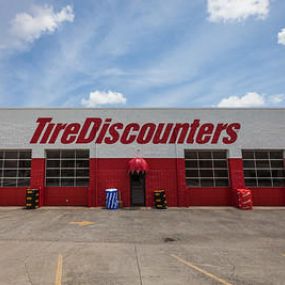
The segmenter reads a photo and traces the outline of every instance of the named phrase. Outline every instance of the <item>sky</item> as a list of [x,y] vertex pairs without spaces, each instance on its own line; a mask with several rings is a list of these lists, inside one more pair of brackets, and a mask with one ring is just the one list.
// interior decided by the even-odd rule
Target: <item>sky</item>
[[74,108],[119,107],[133,108],[138,107],[196,108],[203,107],[285,107],[285,0],[109,0],[0,0],[0,107],[70,107]]

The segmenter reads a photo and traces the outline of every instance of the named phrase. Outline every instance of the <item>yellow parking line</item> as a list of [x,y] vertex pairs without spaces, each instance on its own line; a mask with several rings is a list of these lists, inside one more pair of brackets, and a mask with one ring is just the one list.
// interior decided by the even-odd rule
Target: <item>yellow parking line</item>
[[62,255],[60,255],[58,256],[57,265],[56,272],[55,285],[61,285],[62,283],[61,284],[62,276],[62,268],[63,260]]
[[178,256],[171,254],[171,256],[180,262],[197,271],[207,276],[208,277],[213,279],[221,284],[226,285],[232,285],[232,284],[223,279],[218,277],[211,273],[204,270],[189,262],[185,260],[184,260]]

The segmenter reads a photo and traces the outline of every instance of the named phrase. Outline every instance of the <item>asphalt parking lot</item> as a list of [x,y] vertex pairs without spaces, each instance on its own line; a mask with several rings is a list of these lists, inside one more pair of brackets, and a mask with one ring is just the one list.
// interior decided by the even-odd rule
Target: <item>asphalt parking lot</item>
[[95,208],[43,208],[35,210],[26,210],[19,208],[0,208],[0,285],[39,285],[43,284],[98,285],[155,284],[159,285],[188,284],[200,285],[215,284],[255,284],[285,284],[285,208],[257,208],[252,211],[243,211],[233,208],[196,208],[159,210],[151,209],[124,209],[113,211]]

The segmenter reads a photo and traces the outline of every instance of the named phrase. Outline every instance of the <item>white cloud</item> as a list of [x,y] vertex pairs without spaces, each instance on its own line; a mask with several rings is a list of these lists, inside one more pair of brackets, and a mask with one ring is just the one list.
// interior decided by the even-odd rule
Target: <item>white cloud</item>
[[249,92],[243,96],[240,97],[236,96],[231,96],[227,98],[223,98],[218,104],[217,107],[234,107],[232,108],[239,107],[260,107],[265,105],[265,100],[263,96],[255,92]]
[[251,16],[254,16],[260,19],[265,19],[269,12],[269,0],[208,0],[208,8],[209,20],[213,22],[239,21],[244,20]]
[[122,93],[109,91],[106,92],[102,91],[92,91],[94,92],[90,92],[89,97],[88,99],[83,99],[81,100],[81,104],[85,107],[90,108],[99,107],[103,105],[109,105],[126,104],[127,99],[126,98]]
[[72,7],[68,5],[61,9],[58,13],[54,12],[53,6],[33,6],[30,13],[22,12],[24,13],[18,13],[11,22],[9,33],[9,46],[20,48],[24,46],[24,48],[27,43],[31,43],[40,38],[43,34],[48,33],[52,33],[56,31],[63,22],[73,22],[74,18],[74,15]]
[[272,103],[274,104],[278,104],[284,101],[285,97],[283,94],[276,94],[278,95],[274,95],[270,96],[268,100]]
[[278,43],[284,45],[285,45],[285,28],[283,28],[278,34]]
[[268,96],[259,94],[256,92],[249,92],[244,95],[239,97],[237,96],[232,96],[225,98],[224,98],[218,103],[217,107],[233,108],[252,107],[262,107],[266,105],[275,105],[279,104],[284,101],[285,97],[283,94],[280,94]]

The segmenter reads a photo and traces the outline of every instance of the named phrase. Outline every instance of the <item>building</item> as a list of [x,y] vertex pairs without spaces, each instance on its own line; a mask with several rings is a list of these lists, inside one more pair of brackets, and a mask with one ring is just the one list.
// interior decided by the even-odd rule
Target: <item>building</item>
[[[232,189],[245,187],[252,190],[254,205],[278,206],[285,205],[285,185],[284,162],[285,138],[285,109],[1,109],[0,114],[1,121],[0,160],[0,206],[25,205],[25,191],[28,187],[40,189],[40,206],[103,206],[105,202],[105,188],[115,187],[120,190],[124,206],[153,206],[153,190],[165,189],[169,206],[232,205],[233,196]],[[136,167],[141,168],[142,172],[136,173]]]

